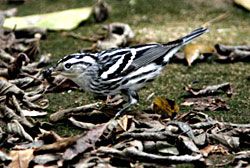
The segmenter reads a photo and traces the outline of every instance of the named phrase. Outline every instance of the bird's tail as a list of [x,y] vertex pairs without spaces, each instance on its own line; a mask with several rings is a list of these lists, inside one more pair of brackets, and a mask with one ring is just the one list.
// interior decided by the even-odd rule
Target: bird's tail
[[196,29],[189,34],[183,37],[178,39],[179,40],[172,41],[165,44],[163,45],[170,46],[168,45],[172,46],[173,45],[177,47],[180,46],[182,46],[188,43],[194,39],[194,38],[198,37],[203,34],[209,31],[207,30],[209,29],[202,27],[197,29]]
[[193,31],[189,34],[182,38],[181,38],[183,41],[183,45],[188,43],[194,39],[194,38],[198,37],[203,34],[209,31],[207,30],[209,29],[202,27],[200,28],[199,28]]

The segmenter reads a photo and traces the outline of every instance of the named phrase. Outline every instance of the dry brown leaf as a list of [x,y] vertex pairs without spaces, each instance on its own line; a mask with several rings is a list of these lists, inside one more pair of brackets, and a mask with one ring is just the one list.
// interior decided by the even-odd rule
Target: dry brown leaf
[[56,142],[50,144],[44,145],[40,147],[35,149],[36,154],[37,153],[40,153],[48,151],[55,151],[53,152],[59,151],[63,151],[71,145],[74,144],[79,137],[80,136],[72,136],[74,137],[62,138],[63,139],[59,138]]
[[118,120],[118,121],[119,126],[124,130],[122,131],[127,131],[129,128],[131,124],[132,120],[132,116],[124,115],[123,117]]
[[106,122],[105,124],[103,124],[99,125],[94,128],[90,130],[84,135],[83,135],[79,138],[76,140],[76,144],[72,146],[65,151],[63,155],[63,159],[67,160],[71,160],[88,149],[94,147],[96,142],[98,141],[103,134],[108,125]]
[[108,32],[108,34],[106,38],[102,40],[98,40],[96,46],[98,49],[102,50],[106,49],[115,48],[126,45],[130,40],[134,38],[134,36],[135,36],[133,31],[129,25],[124,23],[114,22],[116,23],[112,23],[104,27]]
[[30,134],[27,133],[24,129],[22,125],[16,120],[12,120],[12,122],[7,124],[7,129],[9,133],[13,133],[19,135],[21,137],[27,139],[25,140],[33,141],[33,139]]
[[189,94],[190,92],[190,96],[205,96],[214,95],[218,94],[222,92],[227,94],[228,96],[232,96],[233,92],[232,85],[228,82],[227,82],[220,84],[216,85],[212,85],[204,87],[200,89],[193,88],[191,85],[186,86],[185,89]]
[[191,138],[181,135],[180,134],[179,138],[185,147],[192,152],[199,153],[199,149],[198,148],[195,144]]
[[[188,64],[188,66],[191,66],[192,63],[199,58],[200,59],[202,59],[202,55],[205,54],[210,54],[214,53],[214,47],[210,45],[198,44],[189,44],[187,45],[186,45],[184,49],[184,53],[186,60]],[[204,60],[204,57],[203,58]]]
[[10,151],[9,155],[12,159],[12,162],[7,166],[10,168],[28,168],[30,162],[34,157],[33,153],[33,149],[27,149],[25,150],[14,150]]
[[87,129],[93,129],[95,126],[95,124],[83,122],[75,120],[72,116],[71,118],[70,116],[69,121],[71,121],[72,124],[80,128]]
[[111,10],[111,6],[104,0],[97,0],[97,2],[93,8],[93,14],[96,22],[101,22],[105,21],[108,17]]
[[173,117],[174,115],[175,114],[179,112],[179,107],[176,103],[176,102],[167,98],[157,97],[153,100],[153,102],[151,106],[153,111],[160,114],[167,115],[167,117]]
[[24,63],[27,64],[30,60],[26,54],[22,53],[20,53],[16,58],[12,64],[8,67],[8,75],[9,79],[13,79],[17,78],[20,73],[22,72],[22,67]]
[[9,82],[5,79],[4,78],[0,78],[0,95],[16,95],[18,97],[22,97],[24,95],[24,91],[19,88],[15,85]]
[[229,153],[227,149],[221,145],[210,145],[209,143],[209,145],[202,149],[200,149],[201,154],[205,157],[208,157],[208,155],[213,154],[217,154],[228,155]]
[[199,111],[204,111],[208,110],[210,111],[223,110],[227,110],[231,109],[229,107],[223,99],[218,97],[214,97],[208,96],[209,97],[204,97],[190,98],[184,99],[186,100],[182,103],[180,104],[183,106],[193,106],[193,109]]

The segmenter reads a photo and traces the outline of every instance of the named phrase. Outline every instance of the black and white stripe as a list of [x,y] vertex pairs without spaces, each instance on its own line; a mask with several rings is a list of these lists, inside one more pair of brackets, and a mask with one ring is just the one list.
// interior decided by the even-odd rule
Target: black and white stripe
[[[57,67],[64,67],[62,68],[63,73],[67,75],[80,86],[89,91],[106,95],[113,95],[121,92],[129,94],[128,96],[131,104],[136,102],[136,95],[136,91],[141,88],[147,83],[155,79],[160,73],[171,57],[184,45],[188,43],[195,38],[208,31],[206,28],[199,28],[182,38],[163,44],[149,44],[133,46],[128,48],[121,48],[111,49],[97,53],[82,53],[72,54],[65,57],[58,61]],[[70,75],[70,73],[74,73],[75,75]]]

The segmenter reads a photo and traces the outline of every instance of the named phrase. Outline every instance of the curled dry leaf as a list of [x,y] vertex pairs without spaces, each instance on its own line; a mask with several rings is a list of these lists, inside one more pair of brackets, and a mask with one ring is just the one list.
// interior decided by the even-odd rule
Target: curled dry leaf
[[195,140],[195,137],[192,129],[188,123],[186,123],[178,121],[171,121],[167,123],[168,126],[171,125],[177,126],[181,132],[187,135],[188,135],[189,138],[193,140]]
[[209,143],[209,145],[202,149],[200,149],[200,151],[204,157],[208,157],[208,155],[213,154],[217,154],[228,155],[229,153],[228,151],[224,146],[220,145],[210,145]]
[[50,115],[50,119],[52,122],[56,122],[70,116],[71,115],[75,113],[81,113],[93,111],[93,110],[98,109],[98,108],[102,102],[97,102],[95,103],[94,103],[86,105],[80,106],[75,108],[71,108],[63,110],[60,110]]
[[65,151],[65,149],[67,149],[70,145],[74,144],[79,137],[80,136],[74,136],[72,137],[64,138],[60,139],[53,143],[44,145],[35,149],[35,154],[38,154],[48,152],[52,152]]
[[233,94],[232,91],[232,87],[230,83],[226,82],[227,83],[224,83],[216,85],[207,86],[201,89],[196,89],[192,88],[192,86],[190,85],[185,87],[185,89],[190,95],[191,96],[205,96],[214,95],[218,94],[222,92],[228,94],[226,95],[231,96]]
[[40,37],[37,37],[36,39],[36,36],[34,41],[30,43],[28,47],[24,52],[28,57],[32,63],[33,62],[34,62],[37,56],[40,52],[39,44],[40,40]]
[[118,119],[118,122],[119,126],[124,130],[122,131],[127,131],[131,125],[132,121],[133,116],[132,118],[132,116],[124,115],[124,116]]
[[188,64],[188,66],[192,66],[191,65],[194,61],[198,59],[200,60],[204,60],[206,57],[204,56],[208,54],[212,55],[214,52],[214,47],[210,45],[198,44],[189,44],[185,46],[184,50],[185,58]]
[[153,100],[153,102],[151,106],[152,110],[157,113],[164,115],[168,117],[174,117],[175,114],[179,112],[179,107],[176,102],[167,98],[157,97]]
[[106,26],[104,28],[108,30],[108,34],[106,38],[103,40],[98,40],[97,43],[97,48],[101,50],[109,49],[112,48],[116,48],[121,46],[125,46],[130,40],[134,38],[134,33],[131,28],[128,24],[122,23],[116,22],[118,23],[113,23]]
[[93,8],[93,11],[92,11],[96,22],[101,22],[105,21],[108,17],[111,10],[111,8],[105,0],[97,0],[97,1]]
[[223,99],[218,97],[214,97],[208,96],[209,97],[204,97],[188,98],[182,103],[180,104],[183,106],[193,106],[193,109],[197,111],[204,111],[208,110],[210,111],[223,110],[227,110],[231,109],[229,107]]
[[18,97],[23,97],[25,93],[24,92],[24,91],[19,88],[15,85],[11,83],[9,83],[6,79],[2,78],[1,77],[0,84],[0,95],[16,95]]
[[23,64],[27,64],[30,60],[26,54],[24,53],[20,53],[16,58],[12,64],[8,67],[8,75],[9,79],[13,79],[17,78],[20,73],[21,73]]
[[43,116],[47,115],[47,112],[41,112],[33,110],[29,111],[31,110],[24,110],[26,109],[22,110],[22,114],[25,116],[36,117]]
[[212,134],[209,134],[209,139],[217,141],[224,145],[225,145],[229,147],[234,150],[237,150],[239,148],[240,144],[240,138],[235,136],[230,136],[226,134],[222,133],[218,134],[218,130],[217,129],[219,128],[215,128],[211,130]]
[[183,163],[200,162],[202,158],[202,156],[201,154],[193,155],[189,155],[171,156],[163,156],[155,154],[148,153],[141,151],[140,151],[134,147],[130,147],[125,149],[122,151],[113,148],[107,147],[97,149],[101,152],[108,154],[113,155],[119,158],[128,158],[134,161],[142,161],[148,163],[158,163],[165,164],[169,163],[170,164]]
[[1,60],[5,63],[5,67],[7,67],[8,64],[7,63],[15,62],[14,61],[15,59],[16,58],[12,56],[12,55],[8,53],[4,50],[0,48],[0,56]]
[[215,46],[216,52],[217,50],[218,56],[217,61],[220,62],[229,62],[244,61],[249,62],[250,60],[250,46],[243,45],[241,46],[233,46],[218,44],[216,44]]
[[93,129],[95,126],[95,124],[90,123],[82,122],[75,120],[72,116],[71,118],[70,116],[69,121],[71,121],[72,124],[80,128],[87,129]]
[[24,116],[20,116],[15,113],[15,111],[6,106],[2,105],[0,105],[0,113],[2,113],[2,114],[6,119],[10,121],[12,120],[16,120],[22,124],[23,125],[29,128],[32,128],[33,126],[33,124],[27,120]]
[[29,143],[21,144],[16,145],[13,149],[15,150],[19,150],[32,149],[40,147],[44,145],[44,141],[42,140],[36,140],[35,138],[35,140]]
[[185,148],[191,151],[191,152],[200,153],[199,149],[198,148],[193,141],[193,140],[188,137],[180,135],[179,138],[181,140],[181,144],[182,142],[184,147],[185,145]]
[[18,135],[23,138],[30,141],[34,141],[33,140],[32,136],[27,133],[24,129],[22,125],[16,120],[12,120],[12,122],[7,124],[7,129],[9,133],[13,133]]
[[55,77],[51,77],[51,69],[46,69],[48,70],[43,71],[43,75],[44,77],[47,81],[49,85],[47,89],[46,90],[47,93],[54,92],[60,92],[68,90],[74,90],[79,88],[79,86],[78,86],[72,81],[60,75],[58,75]]

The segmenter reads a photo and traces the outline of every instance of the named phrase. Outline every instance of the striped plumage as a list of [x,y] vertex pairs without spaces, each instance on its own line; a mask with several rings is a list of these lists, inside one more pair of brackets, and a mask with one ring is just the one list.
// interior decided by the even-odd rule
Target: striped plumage
[[79,53],[68,55],[61,59],[53,69],[53,73],[60,73],[73,81],[85,90],[99,94],[108,95],[115,95],[121,93],[127,96],[129,100],[128,105],[118,112],[117,116],[121,115],[131,104],[135,104],[138,100],[138,96],[136,91],[143,87],[146,83],[150,82],[156,78],[172,56],[184,45],[207,31],[207,28],[200,28],[195,30],[186,36],[177,40],[164,44],[151,44],[139,45],[127,48],[119,48],[111,49],[96,53]]

